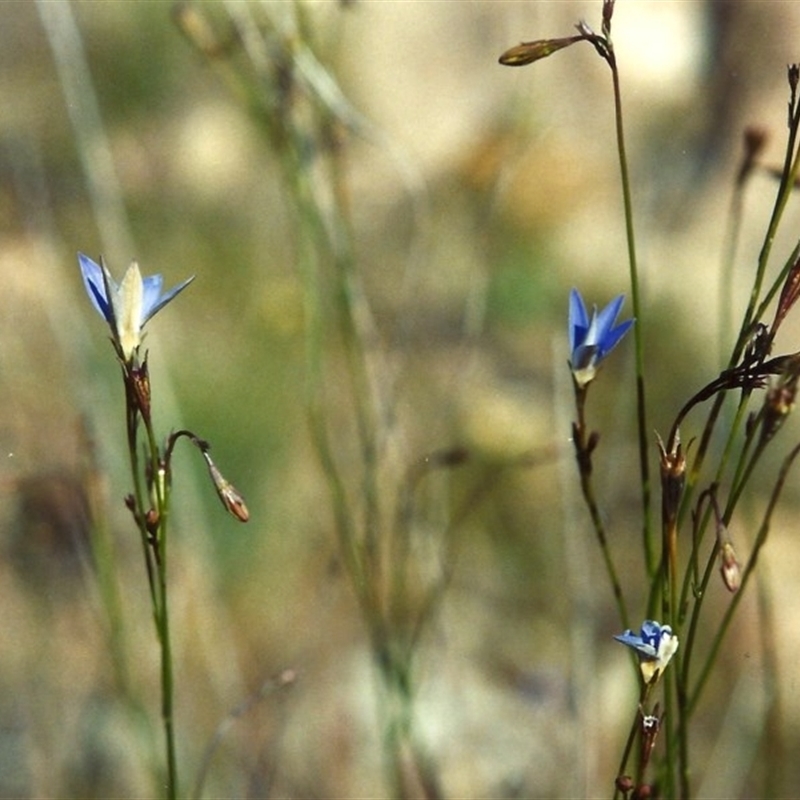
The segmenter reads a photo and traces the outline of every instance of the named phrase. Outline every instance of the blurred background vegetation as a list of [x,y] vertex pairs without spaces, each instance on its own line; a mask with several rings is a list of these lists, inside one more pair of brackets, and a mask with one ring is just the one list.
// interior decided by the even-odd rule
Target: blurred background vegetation
[[[364,629],[338,554],[328,487],[311,444],[305,405],[307,319],[296,216],[277,155],[280,105],[256,107],[234,77],[247,61],[233,21],[244,12],[278,41],[293,37],[315,55],[319,78],[337,86],[357,124],[332,130],[346,174],[355,263],[370,316],[370,350],[382,394],[392,398],[387,434],[399,473],[442,448],[462,447],[467,463],[429,476],[420,490],[416,567],[425,582],[446,552],[446,593],[419,649],[417,727],[448,797],[607,796],[635,703],[635,682],[627,657],[610,638],[620,627],[582,506],[569,441],[571,391],[566,363],[566,295],[573,284],[598,305],[628,287],[609,75],[590,47],[581,45],[527,69],[503,69],[497,56],[518,41],[569,34],[579,18],[599,28],[599,2],[216,2],[177,7],[169,2],[0,3],[0,348],[2,496],[0,679],[0,797],[135,797],[158,794],[153,772],[160,759],[157,653],[136,533],[121,500],[128,491],[121,384],[104,325],[84,295],[75,254],[103,255],[118,278],[132,258],[171,286],[193,273],[194,285],[148,327],[155,424],[163,433],[186,426],[211,442],[216,462],[247,498],[252,521],[242,528],[223,513],[195,453],[178,454],[171,569],[178,737],[184,788],[205,769],[204,796],[383,797],[374,682]],[[781,163],[786,104],[785,65],[796,59],[800,14],[794,4],[774,2],[620,2],[615,19],[644,285],[652,425],[664,433],[681,404],[723,363],[717,327],[718,270],[725,244],[725,218],[745,124],[758,123],[771,133],[765,160]],[[765,557],[760,603],[773,609],[780,713],[767,713],[757,594],[741,608],[740,627],[725,648],[725,674],[709,693],[696,740],[704,797],[757,795],[762,743],[792,752],[800,743],[797,671],[800,637],[793,491]],[[642,594],[631,350],[622,345],[591,392],[589,418],[602,433],[600,491],[623,577]],[[349,389],[330,298],[323,298],[323,321],[329,326],[323,396],[342,464],[349,465]],[[757,178],[748,196],[733,292],[735,318],[743,304],[775,189],[769,177]],[[114,623],[125,663],[114,662],[110,630],[86,547],[93,524],[112,541],[123,613]],[[199,19],[214,35],[204,53],[186,26]],[[788,320],[777,348],[794,352],[800,325]],[[800,781],[796,763],[784,763],[784,789]],[[206,749],[224,721],[229,724],[210,758]],[[731,531],[745,554],[750,530]]]

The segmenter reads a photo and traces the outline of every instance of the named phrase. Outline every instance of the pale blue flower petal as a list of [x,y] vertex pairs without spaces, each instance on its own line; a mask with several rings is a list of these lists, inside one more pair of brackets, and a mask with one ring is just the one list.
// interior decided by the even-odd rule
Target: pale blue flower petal
[[150,310],[159,303],[161,296],[161,291],[163,284],[163,279],[160,273],[142,278],[142,286],[143,296],[141,317],[140,324],[143,325],[150,316]]
[[113,324],[113,313],[111,304],[106,296],[105,287],[102,268],[87,256],[79,252],[78,257],[86,291],[92,303],[96,309],[109,323]]
[[[173,300],[176,296],[194,280],[195,276],[193,275],[181,283],[174,287],[150,305],[149,300],[148,288],[146,284],[148,279],[144,279],[145,285],[145,299],[143,309],[143,313],[142,326],[167,304]],[[161,279],[160,275],[150,276],[159,279],[159,291],[160,292]]]

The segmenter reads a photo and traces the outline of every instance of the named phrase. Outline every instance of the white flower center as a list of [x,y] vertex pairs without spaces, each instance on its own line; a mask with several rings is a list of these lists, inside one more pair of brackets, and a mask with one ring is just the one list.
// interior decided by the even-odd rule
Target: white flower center
[[143,302],[143,285],[138,263],[133,260],[124,276],[114,303],[114,310],[119,341],[125,358],[129,359],[135,349],[141,343],[141,322]]

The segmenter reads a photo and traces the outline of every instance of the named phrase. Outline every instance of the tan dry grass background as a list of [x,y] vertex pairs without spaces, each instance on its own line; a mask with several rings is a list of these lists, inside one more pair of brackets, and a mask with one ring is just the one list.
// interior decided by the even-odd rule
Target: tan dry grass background
[[[0,458],[3,464],[0,659],[0,795],[8,797],[137,797],[157,794],[152,769],[160,763],[156,650],[136,534],[120,501],[126,492],[121,387],[104,326],[83,294],[74,252],[104,253],[118,276],[132,256],[170,285],[195,272],[196,283],[149,328],[156,424],[164,432],[186,425],[211,440],[218,463],[248,498],[253,521],[241,528],[224,516],[198,463],[182,454],[176,472],[177,516],[171,558],[180,759],[185,792],[219,723],[285,668],[296,672],[291,688],[271,691],[234,721],[209,767],[206,796],[384,797],[375,689],[363,628],[336,553],[327,489],[308,440],[303,406],[303,305],[289,212],[273,156],[253,119],[182,39],[170,21],[171,3],[64,3],[77,35],[59,74],[42,23],[60,12],[30,3],[0,3]],[[397,404],[393,457],[406,464],[437,448],[461,444],[476,456],[470,467],[432,482],[418,560],[423,578],[437,563],[424,549],[471,491],[487,496],[456,530],[458,559],[446,601],[419,654],[418,722],[449,798],[607,796],[634,702],[635,687],[627,658],[609,638],[619,628],[583,509],[570,501],[577,484],[569,455],[564,333],[567,290],[574,284],[599,303],[627,286],[609,75],[588,46],[561,53],[535,67],[511,71],[496,65],[499,52],[521,40],[566,34],[581,17],[599,28],[600,2],[382,2],[305,3],[317,53],[382,139],[348,143],[357,255],[378,333],[376,351]],[[792,2],[620,2],[613,25],[621,69],[647,308],[654,427],[665,430],[677,408],[718,364],[714,322],[724,220],[743,124],[759,123],[772,132],[766,160],[780,162],[785,118],[785,64],[796,59],[800,15]],[[753,595],[724,651],[724,675],[709,693],[695,747],[701,797],[757,795],[764,724],[758,611]],[[620,350],[594,393],[592,415],[603,432],[602,494],[617,557],[632,573],[639,567],[629,354]],[[798,745],[797,671],[799,640],[793,506],[788,506],[765,558],[780,664],[781,730],[787,754]],[[144,705],[137,717],[121,697],[94,575],[72,545],[86,533],[85,487],[104,515],[116,550],[131,695]],[[742,303],[775,187],[758,177],[749,196],[734,296]],[[81,142],[64,82],[72,79],[81,102],[94,96],[102,125]],[[535,468],[498,473],[494,465],[535,447],[562,455]],[[349,419],[333,348],[328,395],[333,419]],[[752,525],[731,532],[746,554],[761,504],[753,500]],[[796,765],[785,759],[784,788],[797,785]],[[792,351],[799,327],[789,320],[782,345]],[[91,174],[101,176],[99,200],[91,205]],[[203,4],[224,19],[224,4]]]

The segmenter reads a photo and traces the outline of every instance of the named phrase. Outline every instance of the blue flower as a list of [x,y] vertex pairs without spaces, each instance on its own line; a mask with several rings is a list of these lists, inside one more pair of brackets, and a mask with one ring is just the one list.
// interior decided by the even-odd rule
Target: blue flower
[[142,278],[137,262],[132,261],[119,286],[114,280],[105,266],[100,266],[82,253],[77,253],[86,291],[95,308],[110,325],[114,339],[126,361],[130,361],[142,338],[142,330],[147,321],[169,302],[193,280],[193,276],[162,295],[163,276],[157,274]]
[[640,667],[645,683],[649,683],[662,673],[678,648],[678,637],[672,633],[671,627],[651,620],[643,622],[639,635],[628,629],[624,633],[613,637],[618,641],[635,650],[640,660]]
[[616,319],[624,301],[624,295],[620,295],[615,298],[598,313],[596,306],[593,307],[591,321],[583,300],[579,292],[573,288],[570,293],[569,308],[569,326],[570,366],[575,380],[579,387],[583,388],[593,379],[600,364],[623,337],[634,323],[634,319],[629,319],[615,326]]

